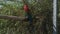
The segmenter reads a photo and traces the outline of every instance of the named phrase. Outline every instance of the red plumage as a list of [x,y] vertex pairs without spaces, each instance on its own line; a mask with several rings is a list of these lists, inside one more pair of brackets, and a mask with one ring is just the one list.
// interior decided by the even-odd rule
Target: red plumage
[[27,12],[29,11],[29,9],[28,5],[24,5],[24,11]]

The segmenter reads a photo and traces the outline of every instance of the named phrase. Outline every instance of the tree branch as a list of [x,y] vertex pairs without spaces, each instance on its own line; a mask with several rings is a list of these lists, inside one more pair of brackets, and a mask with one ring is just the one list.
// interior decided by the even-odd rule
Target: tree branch
[[28,17],[23,17],[11,16],[4,15],[0,15],[0,19],[10,19],[19,20],[23,20]]
[[[26,17],[22,17],[12,16],[4,15],[0,15],[0,19],[8,19],[19,20],[17,21],[22,20],[24,20],[28,18]],[[38,19],[39,19],[39,17],[35,17]]]

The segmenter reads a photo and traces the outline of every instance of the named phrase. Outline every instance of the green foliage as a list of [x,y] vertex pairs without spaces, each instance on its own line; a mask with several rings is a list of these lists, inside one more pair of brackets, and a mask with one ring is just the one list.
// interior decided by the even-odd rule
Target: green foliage
[[[40,34],[38,33],[43,34],[43,31],[39,31],[42,29],[43,25],[43,24],[47,23],[48,25],[47,26],[48,34],[52,34],[52,12],[53,14],[52,7],[52,0],[41,0],[43,1],[39,0],[37,1],[35,0],[25,0],[25,1],[28,5],[31,12],[31,14],[34,14],[32,16],[34,17],[37,16],[41,18],[37,19],[33,19],[33,24],[35,28],[34,34]],[[16,33],[21,34],[27,34],[25,33],[29,34],[29,30],[27,28],[29,24],[29,22],[22,21],[18,21],[10,19],[6,20],[2,19],[0,19],[0,33],[3,34],[18,34]],[[21,1],[17,2],[15,1],[17,0],[14,0],[9,3],[0,3],[0,4],[4,6],[0,9],[0,14],[12,16],[16,16],[20,17],[21,16],[25,17],[25,13],[26,14],[24,10],[23,9],[23,5],[24,5],[22,1],[20,2]],[[60,5],[60,1],[59,4],[58,5]],[[60,7],[60,6],[59,6],[59,7]]]

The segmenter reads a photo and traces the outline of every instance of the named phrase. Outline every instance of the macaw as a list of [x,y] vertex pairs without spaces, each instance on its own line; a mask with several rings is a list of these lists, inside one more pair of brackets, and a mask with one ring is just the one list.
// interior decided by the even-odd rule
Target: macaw
[[32,20],[32,15],[27,4],[25,4],[24,7],[24,11],[26,12],[30,25],[32,24],[33,18]]
[[27,18],[29,22],[29,24],[28,29],[32,29],[29,31],[32,32],[34,27],[33,24],[33,20],[32,15],[27,4],[24,5],[24,10],[26,13],[28,18]]

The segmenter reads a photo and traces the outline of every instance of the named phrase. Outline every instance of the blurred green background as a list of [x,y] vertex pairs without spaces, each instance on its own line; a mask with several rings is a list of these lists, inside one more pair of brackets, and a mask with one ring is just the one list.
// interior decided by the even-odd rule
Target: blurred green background
[[[47,32],[48,34],[52,34],[52,23],[53,25],[52,21],[52,17],[53,11],[52,12],[53,6],[52,8],[53,4],[52,6],[53,1],[51,0],[25,0],[25,1],[28,5],[30,10],[33,17],[38,16],[40,18],[38,19],[33,19],[34,24],[33,22],[35,31],[32,33],[37,34],[43,34],[47,33],[43,30],[42,29],[45,25],[44,24],[46,23]],[[29,34],[29,29],[28,31],[27,27],[29,24],[28,20],[27,22],[25,21],[18,21],[10,19],[6,20],[7,19],[0,19],[0,34]],[[24,10],[23,9],[24,4],[22,0],[0,0],[0,14],[2,15],[15,16],[21,17],[25,17],[26,14]],[[58,16],[57,20],[58,30],[58,34],[60,33],[59,29],[60,31],[60,0],[58,0],[58,15],[56,16]]]

